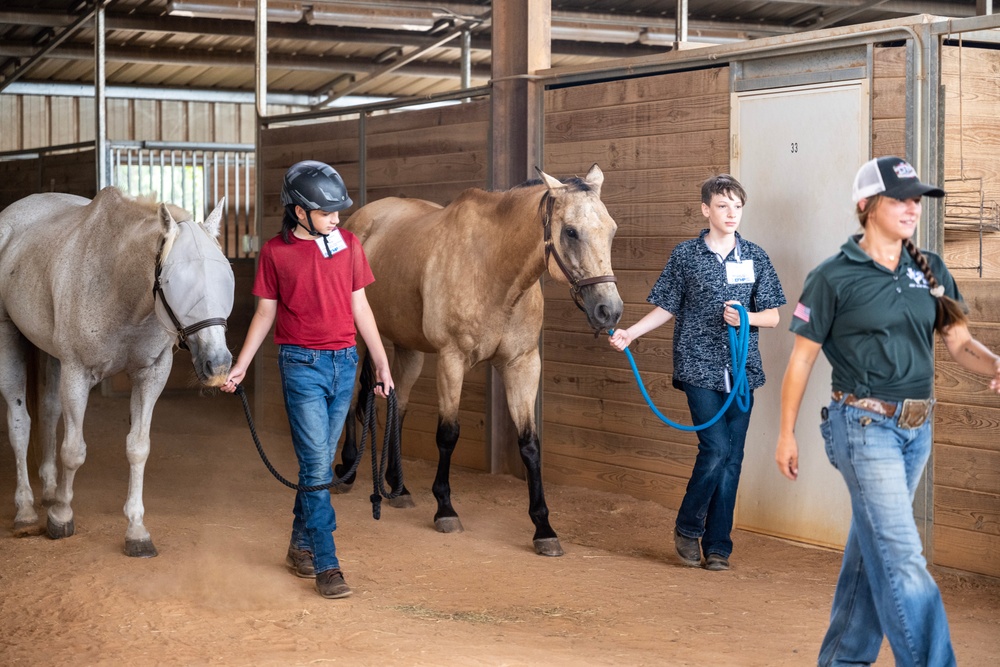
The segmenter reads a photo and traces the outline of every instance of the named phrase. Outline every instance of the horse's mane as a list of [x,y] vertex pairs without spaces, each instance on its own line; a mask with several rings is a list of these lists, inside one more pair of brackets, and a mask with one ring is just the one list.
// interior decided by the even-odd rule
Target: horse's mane
[[[156,192],[132,196],[119,190],[117,190],[122,200],[132,202],[153,214],[159,226],[159,203]],[[172,217],[178,221],[185,221],[192,220],[192,216],[185,210],[171,203],[165,203]],[[174,231],[165,238],[161,255],[161,261],[165,260],[169,254],[179,229],[175,227]]]
[[[571,187],[570,191],[590,192],[592,189],[588,183],[582,178],[575,176],[559,179],[560,182]],[[542,179],[531,179],[513,187],[511,190],[535,186],[544,184]]]

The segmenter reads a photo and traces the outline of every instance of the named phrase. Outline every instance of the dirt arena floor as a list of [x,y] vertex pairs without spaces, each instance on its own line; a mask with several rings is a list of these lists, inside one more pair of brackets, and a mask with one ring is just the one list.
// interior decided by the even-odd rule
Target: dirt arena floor
[[[701,665],[774,667],[813,664],[823,634],[840,560],[839,554],[738,531],[732,571],[717,573],[680,566],[671,546],[673,512],[655,503],[577,488],[548,485],[547,497],[566,555],[556,559],[534,555],[525,483],[512,477],[453,472],[454,500],[466,529],[462,534],[441,535],[433,530],[432,465],[407,459],[404,473],[418,506],[408,511],[384,507],[381,521],[372,521],[368,471],[349,495],[336,497],[339,553],[353,597],[327,601],[315,594],[312,581],[292,577],[284,565],[293,493],[273,480],[256,455],[237,399],[230,396],[165,396],[157,406],[145,487],[146,522],[160,555],[150,560],[122,556],[127,470],[123,443],[128,426],[127,400],[93,395],[87,421],[88,456],[75,485],[76,536],[63,540],[12,537],[14,470],[5,424],[0,434],[0,666],[179,665],[524,666]],[[995,666],[1000,649],[1000,581],[935,570],[944,594],[960,665]],[[264,434],[265,445],[277,467],[291,477],[295,470],[288,443]],[[884,645],[878,665],[892,665],[892,655]]]

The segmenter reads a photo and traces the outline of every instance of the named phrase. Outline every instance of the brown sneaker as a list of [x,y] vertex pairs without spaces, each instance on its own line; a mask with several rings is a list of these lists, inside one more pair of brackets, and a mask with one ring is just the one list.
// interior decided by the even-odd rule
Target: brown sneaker
[[335,599],[347,597],[351,595],[352,591],[346,583],[340,569],[333,569],[320,572],[316,576],[316,588],[320,595],[329,599]]
[[290,545],[286,557],[286,563],[295,575],[302,578],[316,578],[313,560],[313,554],[306,550],[296,549]]

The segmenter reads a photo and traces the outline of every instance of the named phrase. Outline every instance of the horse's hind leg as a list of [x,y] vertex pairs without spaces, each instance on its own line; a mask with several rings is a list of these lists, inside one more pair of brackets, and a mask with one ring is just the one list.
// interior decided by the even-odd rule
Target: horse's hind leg
[[540,360],[537,347],[510,361],[497,367],[503,379],[509,410],[517,429],[520,454],[526,469],[529,492],[529,515],[536,528],[532,542],[537,554],[549,556],[560,556],[564,553],[558,538],[549,521],[549,512],[544,495],[541,472],[540,444],[535,423],[534,410],[540,373]]
[[50,355],[44,354],[44,383],[39,408],[40,437],[43,456],[39,470],[39,474],[42,484],[42,505],[49,508],[55,501],[57,479],[56,450],[58,421],[61,414],[60,386],[60,362]]
[[439,405],[439,419],[436,436],[439,458],[438,466],[432,489],[438,504],[438,509],[434,518],[436,529],[442,533],[462,532],[463,527],[452,505],[450,495],[450,463],[460,432],[458,414],[461,392],[466,368],[462,357],[442,352],[439,356],[437,370],[437,381]]
[[60,452],[60,460],[62,464],[62,475],[57,484],[54,502],[48,507],[47,533],[50,538],[57,539],[73,536],[75,530],[74,515],[72,510],[73,488],[76,473],[86,459],[86,446],[83,436],[83,423],[89,391],[92,387],[91,376],[84,368],[63,366],[60,381],[60,396],[63,407],[64,434]]
[[[396,346],[394,350],[392,368],[397,404],[398,432],[402,438],[402,423],[405,417],[406,409],[412,389],[419,376],[423,366],[425,356],[423,352],[403,348]],[[390,506],[398,508],[409,508],[415,505],[410,492],[405,486],[401,477],[402,462],[398,460],[395,450],[390,449],[387,460],[386,480],[394,494],[397,490],[400,495],[389,500]],[[391,428],[387,422],[385,429]]]
[[26,368],[28,343],[9,319],[0,319],[0,391],[7,405],[8,434],[15,458],[16,476],[14,534],[18,536],[26,536],[37,532],[38,516],[34,508],[34,498],[30,485],[27,466],[27,453],[30,435],[30,420],[26,404]]

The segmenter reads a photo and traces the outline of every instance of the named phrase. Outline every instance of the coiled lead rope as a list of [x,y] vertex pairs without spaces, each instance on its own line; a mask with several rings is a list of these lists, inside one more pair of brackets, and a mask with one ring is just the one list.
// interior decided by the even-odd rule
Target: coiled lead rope
[[[628,360],[640,390],[647,404],[656,416],[664,423],[682,431],[697,431],[705,429],[716,423],[729,408],[735,399],[740,410],[745,413],[750,411],[750,391],[746,373],[746,363],[749,350],[750,331],[747,310],[741,305],[735,304],[730,306],[737,310],[741,321],[738,328],[728,324],[728,330],[732,363],[736,373],[732,390],[719,412],[708,421],[700,425],[685,425],[674,422],[664,415],[657,409],[644,385],[632,353],[627,347],[623,350]],[[614,329],[610,329],[609,335],[614,333]]]
[[[241,399],[246,419],[257,451],[262,461],[274,478],[287,487],[297,491],[308,492],[331,489],[344,484],[346,480],[353,477],[363,456],[367,437],[370,435],[372,444],[371,452],[373,480],[373,493],[370,497],[373,506],[372,511],[374,520],[380,519],[380,506],[382,498],[392,499],[398,497],[404,488],[401,459],[401,445],[396,394],[394,390],[390,390],[387,399],[386,427],[384,435],[381,464],[377,463],[378,457],[376,453],[376,414],[374,401],[370,396],[367,402],[358,455],[350,469],[340,478],[335,477],[330,483],[319,485],[302,485],[291,482],[280,474],[270,461],[264,451],[256,431],[243,385],[237,385],[235,392]],[[382,479],[388,467],[387,458],[390,446],[394,450],[399,490],[391,494],[385,491]]]

